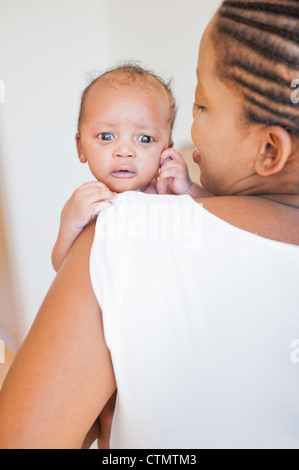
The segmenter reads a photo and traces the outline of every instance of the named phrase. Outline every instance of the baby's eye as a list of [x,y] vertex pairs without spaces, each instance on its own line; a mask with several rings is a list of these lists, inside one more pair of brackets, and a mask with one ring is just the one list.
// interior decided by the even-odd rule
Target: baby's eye
[[138,137],[138,141],[142,142],[143,143],[149,143],[153,142],[154,138],[153,140],[153,137],[146,135],[142,135]]
[[102,140],[106,141],[110,141],[114,140],[114,136],[110,133],[101,133],[97,136]]

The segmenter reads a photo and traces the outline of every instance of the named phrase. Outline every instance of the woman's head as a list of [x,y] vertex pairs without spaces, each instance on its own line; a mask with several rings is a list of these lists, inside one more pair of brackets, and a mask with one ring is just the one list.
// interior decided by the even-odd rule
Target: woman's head
[[[198,73],[200,82],[205,80],[210,105],[201,110],[194,109],[195,120],[193,126],[192,135],[196,145],[200,147],[199,134],[207,135],[208,126],[213,126],[213,136],[220,147],[218,162],[218,168],[212,167],[215,174],[214,188],[211,188],[211,171],[213,162],[207,161],[202,153],[202,147],[195,155],[195,159],[199,160],[203,175],[203,184],[209,184],[208,189],[220,194],[252,193],[252,187],[254,193],[272,191],[273,183],[284,186],[288,182],[291,187],[289,191],[299,193],[298,156],[295,151],[299,140],[299,106],[294,99],[294,90],[291,86],[292,82],[299,77],[299,30],[298,26],[299,4],[293,1],[241,1],[224,1],[208,27],[203,37],[199,54]],[[196,105],[201,105],[202,98],[202,85],[198,83]],[[226,171],[232,176],[220,182],[222,172]],[[224,161],[220,161],[222,152]],[[217,155],[211,155],[212,161]],[[292,180],[288,177],[292,173]]]

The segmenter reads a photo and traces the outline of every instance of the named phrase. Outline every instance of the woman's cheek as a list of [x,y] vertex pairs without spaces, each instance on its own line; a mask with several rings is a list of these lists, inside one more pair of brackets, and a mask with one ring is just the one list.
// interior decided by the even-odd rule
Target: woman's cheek
[[198,145],[196,143],[198,139],[199,141],[199,132],[197,128],[198,127],[196,122],[194,121],[191,128],[191,136],[193,141],[196,146]]
[[202,152],[205,146],[205,142],[207,139],[205,128],[201,123],[199,125],[198,121],[193,123],[191,130],[191,136],[194,144],[197,149],[201,152]]

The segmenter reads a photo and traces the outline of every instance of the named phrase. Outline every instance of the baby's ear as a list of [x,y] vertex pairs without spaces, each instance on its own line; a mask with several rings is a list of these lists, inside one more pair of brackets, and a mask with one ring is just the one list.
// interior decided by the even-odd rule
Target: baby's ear
[[75,137],[77,150],[78,156],[81,163],[86,163],[87,159],[85,157],[83,153],[81,141],[80,134],[81,133],[77,132]]

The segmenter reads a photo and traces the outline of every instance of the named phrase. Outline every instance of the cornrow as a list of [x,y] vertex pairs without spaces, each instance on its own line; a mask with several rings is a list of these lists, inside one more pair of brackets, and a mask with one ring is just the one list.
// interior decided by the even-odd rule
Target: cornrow
[[239,59],[234,59],[229,62],[230,67],[239,67],[245,71],[249,74],[253,74],[254,76],[262,78],[267,81],[276,84],[289,87],[290,85],[289,81],[279,76],[278,74],[271,70],[267,70],[261,63],[255,64],[257,63],[251,62],[248,58],[244,60],[243,58],[237,58]]
[[295,0],[292,2],[285,1],[285,3],[282,1],[276,3],[270,2],[264,2],[254,1],[250,2],[234,1],[226,1],[222,3],[228,7],[232,7],[244,9],[248,11],[259,11],[263,12],[270,13],[287,16],[294,18],[299,18],[299,7],[293,4],[297,2]]
[[299,104],[293,103],[291,99],[292,93],[291,84],[294,79],[299,78],[299,28],[298,24],[299,12],[298,1],[294,0],[242,1],[224,1],[217,12],[215,25],[213,31],[213,38],[218,56],[217,67],[217,72],[220,78],[231,81],[244,98],[244,110],[249,121],[262,124],[267,126],[274,125],[281,126],[293,135],[299,137]]
[[237,15],[228,12],[224,12],[222,16],[238,23],[238,22],[246,25],[254,27],[261,31],[265,31],[276,35],[290,40],[298,43],[299,35],[299,27],[295,30],[291,30],[287,28],[280,27],[273,25],[265,24],[262,22],[245,18],[241,18]]

